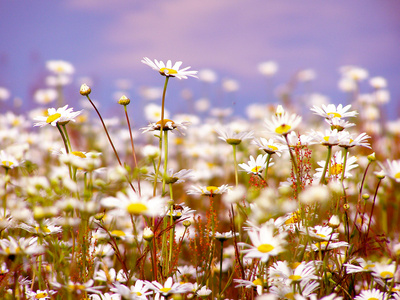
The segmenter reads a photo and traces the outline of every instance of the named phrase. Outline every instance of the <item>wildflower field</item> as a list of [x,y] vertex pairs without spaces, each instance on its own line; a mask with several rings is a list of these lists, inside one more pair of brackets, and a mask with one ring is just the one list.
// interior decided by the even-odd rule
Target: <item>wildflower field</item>
[[[198,72],[180,62],[172,63],[143,58],[142,62],[161,80],[154,102],[147,105],[143,113],[152,123],[136,129],[127,109],[136,102],[123,95],[115,105],[118,109],[117,122],[111,122],[91,98],[101,98],[93,86],[84,83],[76,93],[88,104],[83,111],[72,107],[62,89],[71,81],[73,66],[63,61],[48,61],[49,88],[34,93],[40,108],[22,114],[0,111],[0,299],[327,299],[400,299],[400,274],[398,268],[400,253],[400,122],[386,120],[382,107],[389,99],[385,78],[369,76],[367,70],[353,66],[342,67],[339,86],[343,91],[343,102],[330,104],[322,95],[304,94],[294,97],[290,88],[279,94],[273,103],[248,103],[245,116],[233,116],[229,109],[207,109],[207,101],[196,103],[198,113],[171,115],[167,110],[174,105],[167,92],[168,88],[181,80],[213,81],[212,71]],[[260,63],[260,73],[270,78],[277,69],[273,62]],[[297,84],[306,83],[314,74],[304,72],[297,75]],[[226,89],[235,89],[235,82],[226,83]]]

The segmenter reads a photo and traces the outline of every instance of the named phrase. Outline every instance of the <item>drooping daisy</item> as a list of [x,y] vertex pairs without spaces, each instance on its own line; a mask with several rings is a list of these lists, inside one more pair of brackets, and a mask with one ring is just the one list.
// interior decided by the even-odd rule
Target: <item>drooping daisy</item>
[[384,175],[389,177],[393,179],[397,182],[400,182],[400,160],[392,160],[387,159],[386,162],[386,166],[379,162],[378,163],[382,169]]
[[385,293],[377,289],[373,289],[371,290],[362,290],[360,294],[353,299],[355,300],[384,300],[385,298]]
[[228,184],[217,187],[218,186],[193,186],[192,184],[192,189],[191,189],[187,191],[187,194],[192,194],[196,195],[197,194],[209,196],[212,196],[216,194],[222,194],[228,191],[231,187]]
[[314,105],[310,110],[314,112],[316,114],[325,118],[329,119],[334,118],[338,118],[353,117],[357,115],[358,114],[356,111],[352,111],[348,112],[348,111],[351,107],[351,105],[348,105],[344,107],[342,106],[344,105],[340,104],[336,107],[334,104],[329,104],[326,106],[322,104],[322,108]]
[[171,60],[168,60],[166,64],[163,62],[155,59],[154,62],[148,58],[144,57],[141,62],[149,66],[153,69],[159,72],[161,75],[169,77],[175,77],[179,79],[187,79],[187,76],[189,76],[197,78],[196,73],[197,75],[197,71],[189,71],[187,70],[191,67],[185,67],[187,68],[180,69],[182,62],[180,61],[176,62],[173,66]]
[[[265,155],[259,154],[255,160],[253,156],[250,156],[250,160],[247,164],[245,163],[239,164],[239,168],[240,167],[245,170],[248,174],[259,174],[266,168],[267,162],[268,154],[263,154]],[[269,166],[270,166],[274,165],[270,161]]]
[[[182,183],[189,179],[193,177],[193,174],[191,174],[193,170],[191,169],[183,169],[177,172],[176,172],[171,168],[169,169],[168,169],[164,177],[166,184]],[[151,181],[154,181],[155,176],[154,172],[145,178]],[[162,182],[163,178],[158,178],[157,180],[158,182]],[[159,173],[164,174],[164,172],[161,168]]]
[[114,213],[117,215],[122,215],[126,214],[135,215],[144,215],[153,217],[158,215],[163,212],[166,204],[166,199],[157,196],[153,197],[140,196],[132,190],[130,188],[127,195],[121,192],[117,193],[116,197],[108,197],[101,200],[102,205],[107,208],[112,208]]
[[219,135],[218,138],[226,142],[231,145],[236,145],[240,144],[243,140],[247,139],[251,139],[253,137],[253,133],[252,131],[248,132],[246,131],[240,132],[236,132],[234,131],[230,128],[224,128],[218,127],[220,128],[215,128],[216,133]]
[[336,117],[332,117],[334,118],[325,119],[326,122],[331,126],[331,130],[337,129],[339,131],[355,126],[355,123],[351,123],[343,119]]
[[272,138],[267,140],[267,139],[261,137],[261,138],[253,140],[253,143],[257,145],[259,148],[259,149],[264,151],[269,154],[277,154],[279,157],[284,149],[287,149],[287,147],[279,143],[278,143],[273,139]]
[[[343,170],[344,157],[343,159],[342,155],[342,151],[337,151],[333,157],[331,158],[331,162],[329,167],[327,171],[327,175],[326,178],[336,179],[340,178]],[[347,178],[352,176],[353,175],[349,172],[354,168],[358,167],[358,164],[356,164],[357,158],[354,156],[349,156],[349,153],[347,153],[347,160],[346,162],[344,178]],[[321,167],[316,169],[317,173],[313,174],[315,178],[321,178],[323,170],[324,167],[326,162],[324,161],[320,161],[316,163]]]
[[347,247],[350,245],[346,242],[342,241],[336,242],[325,241],[321,242],[317,242],[310,245],[312,246],[307,245],[306,251],[324,251],[331,250],[342,247]]
[[268,222],[264,224],[258,229],[256,228],[250,228],[248,234],[251,240],[252,245],[244,243],[239,243],[243,246],[251,248],[242,250],[243,253],[245,253],[245,258],[260,258],[262,262],[267,262],[271,256],[275,256],[285,251],[284,247],[287,243],[285,238],[288,233],[284,232],[274,235],[275,227],[273,222]]
[[272,119],[266,119],[265,122],[266,127],[268,131],[274,134],[282,135],[286,135],[295,129],[300,123],[302,119],[302,117],[297,115],[298,114],[290,114],[286,112],[272,116]]
[[33,119],[40,122],[35,123],[34,126],[38,126],[42,127],[47,125],[48,124],[55,126],[59,123],[61,124],[65,124],[71,121],[75,122],[75,120],[74,120],[82,111],[73,112],[73,108],[68,108],[68,105],[64,105],[66,106],[57,109],[53,108],[49,108],[47,112],[47,116],[38,116]]
[[[217,231],[214,235],[214,238],[222,242],[239,235],[239,233],[235,233],[235,235],[232,231],[226,232],[221,233]],[[212,236],[213,235],[210,231],[210,235]]]

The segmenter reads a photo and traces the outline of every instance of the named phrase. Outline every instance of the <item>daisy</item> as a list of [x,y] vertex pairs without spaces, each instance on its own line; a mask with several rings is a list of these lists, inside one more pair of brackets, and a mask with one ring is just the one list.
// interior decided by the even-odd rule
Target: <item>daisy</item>
[[141,62],[149,66],[153,69],[157,71],[162,75],[168,77],[175,77],[179,79],[187,79],[187,76],[189,76],[197,78],[196,73],[197,75],[197,71],[189,71],[187,70],[191,67],[185,67],[187,68],[180,69],[182,62],[180,61],[176,62],[173,66],[171,60],[168,60],[166,64],[163,63],[165,62],[155,60],[153,61],[146,57],[145,56]]
[[108,197],[101,200],[102,205],[107,208],[112,208],[114,212],[118,215],[123,215],[127,213],[131,215],[143,215],[153,217],[158,215],[163,212],[164,208],[166,204],[166,199],[162,198],[158,196],[150,198],[145,196],[140,196],[132,190],[128,189],[128,196],[121,192],[117,193],[116,197]]
[[109,289],[116,293],[117,293],[125,299],[133,299],[142,300],[149,299],[145,296],[152,294],[153,293],[149,288],[144,281],[140,280],[136,280],[135,285],[130,286],[130,288],[118,282],[114,283],[114,288]]
[[351,107],[351,105],[348,105],[344,107],[342,106],[344,105],[340,104],[336,107],[334,104],[329,104],[326,106],[322,103],[322,108],[314,105],[311,109],[314,113],[325,118],[329,119],[334,118],[338,118],[353,117],[357,115],[358,114],[356,111],[352,111],[348,112],[348,111]]
[[188,195],[192,194],[196,195],[197,194],[211,196],[218,194],[222,194],[228,191],[231,187],[227,184],[219,187],[213,186],[193,186],[192,184],[192,189],[188,190],[187,193]]
[[36,290],[38,291],[27,290],[25,293],[29,300],[44,299],[42,300],[50,299],[52,298],[52,294],[53,296],[56,292],[57,291],[49,290]]
[[289,114],[285,112],[284,113],[272,116],[271,120],[266,119],[265,124],[269,132],[280,135],[286,135],[296,128],[300,123],[302,119],[302,117],[295,114]]
[[359,265],[349,264],[351,263],[343,264],[344,265],[346,269],[346,273],[351,274],[351,273],[368,272],[372,272],[374,267],[375,267],[375,263],[369,260],[367,260],[367,261],[362,258],[357,258],[356,261]]
[[[286,135],[288,142],[289,147],[294,148],[298,147],[307,146],[315,143],[309,135],[298,135],[296,132],[292,131],[290,133]],[[285,137],[281,136],[277,136],[275,139],[283,144],[287,144]]]
[[8,153],[3,150],[1,150],[0,153],[0,166],[1,166],[6,169],[11,169],[15,168],[19,166],[23,163],[23,161],[19,161],[12,155]]
[[[247,164],[245,163],[239,164],[239,168],[240,167],[245,170],[248,174],[253,174],[257,175],[261,173],[266,167],[267,163],[268,154],[263,154],[265,155],[259,154],[261,155],[258,155],[256,161],[253,156],[250,156],[250,160]],[[270,166],[274,165],[270,161],[269,166]]]
[[34,126],[38,126],[42,127],[47,125],[48,124],[55,126],[56,126],[58,122],[59,124],[64,125],[71,121],[75,122],[74,118],[76,118],[82,111],[73,112],[73,108],[68,108],[68,105],[64,105],[66,106],[57,109],[53,108],[49,108],[47,112],[47,116],[38,116],[33,119],[40,122],[35,123]]
[[[164,119],[163,122],[163,131],[170,131],[175,129],[182,134],[184,134],[179,130],[186,130],[188,125],[191,123],[187,122],[177,123],[169,119]],[[151,131],[160,131],[161,127],[161,120],[157,122],[149,124],[148,126],[141,128],[142,132],[143,133]]]
[[40,104],[47,104],[54,101],[57,98],[58,94],[56,90],[54,89],[39,89],[34,93],[34,97],[33,95],[35,101]]
[[185,293],[191,290],[189,285],[185,283],[183,284],[177,283],[173,283],[173,281],[172,277],[169,277],[164,284],[164,285],[161,284],[156,281],[149,282],[147,281],[144,282],[147,287],[157,293],[162,295],[162,296],[166,297],[169,295],[174,294]]
[[250,288],[255,287],[258,295],[261,295],[263,291],[263,282],[260,278],[256,278],[256,279],[252,281],[250,280],[234,279],[233,281],[238,285],[235,285],[235,288],[241,287]]
[[51,60],[46,62],[46,68],[50,71],[56,74],[63,75],[69,75],[73,74],[75,70],[72,64],[68,62],[61,60]]
[[303,228],[299,231],[303,234],[307,235],[314,239],[318,240],[329,241],[337,241],[338,239],[339,234],[338,233],[334,233],[332,228],[328,226],[324,226],[316,225],[318,226],[310,227],[306,230]]
[[[239,233],[235,233],[235,235],[232,231],[226,232],[221,233],[217,231],[216,233],[215,231],[214,238],[222,242],[239,235]],[[210,236],[213,236],[213,235],[210,231]]]
[[332,117],[334,118],[325,119],[326,122],[331,126],[331,130],[337,129],[339,131],[355,126],[355,123],[351,123],[343,119],[336,117]]
[[317,131],[312,130],[308,135],[310,136],[312,140],[325,146],[331,146],[338,145],[342,137],[342,132],[336,129],[332,130],[325,130],[325,132],[324,133]]
[[[326,172],[328,173],[326,177],[329,177],[333,179],[336,179],[340,177],[342,173],[344,160],[342,157],[342,153],[341,151],[337,151],[333,157],[331,159],[331,163],[328,171]],[[352,175],[350,171],[355,168],[359,166],[356,164],[357,158],[354,156],[349,157],[349,153],[347,153],[347,160],[346,162],[344,178],[352,177]],[[321,178],[324,167],[326,162],[324,161],[320,161],[316,163],[321,167],[316,169],[317,173],[313,174],[315,178]]]
[[358,300],[368,300],[372,299],[377,300],[384,300],[385,298],[385,293],[377,289],[374,289],[370,290],[362,290],[360,294],[353,299]]
[[342,247],[347,247],[350,245],[346,242],[334,242],[324,241],[322,242],[318,242],[310,245],[312,246],[307,245],[307,251],[325,251],[334,249]]
[[285,262],[276,262],[269,268],[270,272],[269,271],[270,276],[280,278],[285,280],[289,283],[296,282],[301,282],[305,283],[309,281],[318,279],[319,278],[315,275],[316,271],[315,267],[317,262],[312,261],[307,263],[305,262],[295,263],[290,266]]
[[272,138],[268,140],[264,138],[261,137],[261,138],[253,140],[253,144],[254,144],[258,146],[260,150],[262,150],[271,155],[274,154],[278,154],[276,155],[280,156],[282,151],[287,147],[283,145],[279,143],[278,143],[273,139]]
[[376,262],[374,267],[372,267],[372,274],[376,279],[380,278],[378,279],[388,280],[393,278],[396,270],[396,264],[394,263],[389,264]]
[[226,142],[231,145],[236,145],[240,144],[243,140],[247,139],[251,139],[253,137],[253,133],[252,131],[248,132],[246,131],[240,132],[236,132],[234,131],[230,128],[215,128],[216,133],[219,135],[218,138]]
[[8,236],[8,239],[0,239],[0,255],[6,255],[4,256],[15,255],[32,255],[42,253],[44,252],[44,248],[37,243],[37,237],[25,238],[22,237],[17,240],[12,237],[13,236]]
[[262,262],[267,262],[271,256],[276,256],[281,253],[285,251],[284,247],[287,243],[285,239],[287,232],[278,233],[277,235],[274,235],[275,227],[272,222],[267,222],[260,227],[262,228],[250,228],[248,234],[251,240],[252,245],[244,243],[240,243],[240,245],[245,246],[251,248],[242,250],[242,253],[245,253],[245,258],[260,258]]
[[[194,177],[193,174],[191,174],[193,170],[191,169],[183,169],[177,172],[176,172],[171,168],[167,170],[167,171],[164,179],[166,184],[170,184],[179,183],[185,182],[186,180]],[[146,177],[147,180],[154,181],[155,177],[155,176],[154,172]],[[162,178],[158,178],[157,180],[158,182],[162,182]],[[161,168],[159,173],[164,174],[163,170]]]
[[384,175],[389,177],[393,179],[397,182],[400,182],[400,160],[394,160],[390,161],[388,158],[386,161],[386,166],[379,162],[378,163],[382,169]]
[[371,148],[370,144],[366,141],[371,137],[366,134],[367,133],[362,133],[355,137],[348,132],[347,131],[343,131],[343,133],[339,142],[339,146],[345,148],[350,148],[356,146],[361,146],[372,149]]

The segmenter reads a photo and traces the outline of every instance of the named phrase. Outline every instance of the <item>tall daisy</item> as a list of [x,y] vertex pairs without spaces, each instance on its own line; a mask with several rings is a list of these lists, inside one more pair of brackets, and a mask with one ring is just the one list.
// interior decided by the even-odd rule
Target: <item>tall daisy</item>
[[275,115],[270,119],[266,119],[265,122],[266,127],[268,131],[274,134],[281,135],[286,135],[295,129],[300,123],[302,119],[302,117],[297,115],[298,114],[290,114],[285,112],[280,114]]
[[[248,174],[252,174],[259,175],[265,169],[267,164],[268,154],[263,154],[265,155],[259,154],[255,160],[253,156],[250,156],[250,160],[247,164],[245,163],[239,164],[239,168],[240,167],[245,170]],[[274,165],[272,164],[274,163],[269,163],[270,166]]]
[[49,124],[53,126],[57,126],[57,123],[61,124],[65,124],[71,121],[75,122],[75,119],[82,111],[73,112],[73,108],[68,108],[68,104],[62,107],[57,109],[53,108],[49,108],[47,111],[47,116],[39,116],[34,118],[34,120],[39,121],[33,125],[42,127],[47,125]]
[[344,105],[340,104],[336,107],[334,104],[328,104],[327,106],[323,105],[320,107],[314,105],[311,109],[314,113],[318,115],[328,119],[337,118],[353,117],[359,114],[355,111],[347,111],[351,108],[351,104],[344,107],[342,106]]
[[180,68],[183,62],[179,61],[172,65],[172,64],[171,60],[168,60],[166,64],[162,61],[159,61],[155,59],[154,62],[148,58],[144,57],[141,62],[149,66],[153,69],[157,71],[162,75],[168,77],[175,77],[179,79],[185,79],[189,78],[186,76],[189,76],[197,78],[196,74],[197,74],[198,71],[189,71],[190,67],[191,66],[181,69]]

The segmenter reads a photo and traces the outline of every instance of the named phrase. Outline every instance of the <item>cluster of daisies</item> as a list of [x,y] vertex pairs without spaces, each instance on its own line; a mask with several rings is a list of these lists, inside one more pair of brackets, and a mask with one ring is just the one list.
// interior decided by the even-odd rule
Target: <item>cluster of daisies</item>
[[[400,299],[398,220],[395,210],[399,198],[400,160],[389,159],[385,149],[389,146],[395,156],[400,150],[392,142],[400,137],[394,130],[381,135],[366,122],[356,121],[364,113],[351,110],[354,105],[367,105],[365,101],[344,106],[325,103],[312,106],[307,118],[297,115],[295,105],[249,106],[249,119],[231,118],[222,110],[203,119],[193,114],[177,114],[170,118],[165,90],[171,78],[185,79],[200,75],[189,67],[181,68],[182,62],[161,61],[145,58],[141,61],[166,78],[161,107],[157,106],[158,119],[139,129],[127,128],[117,120],[104,120],[90,97],[92,90],[86,83],[81,86],[80,94],[85,96],[98,114],[101,123],[88,123],[83,110],[76,111],[68,105],[35,112],[32,124],[26,117],[8,113],[0,116],[0,199],[0,294],[6,299],[331,299]],[[69,82],[74,67],[60,62],[53,62],[47,66],[53,73],[53,85],[61,86]],[[274,64],[263,64],[261,71],[269,76],[277,70]],[[362,80],[353,69],[343,73],[346,80]],[[121,96],[119,102],[125,109],[130,103],[129,97]]]

